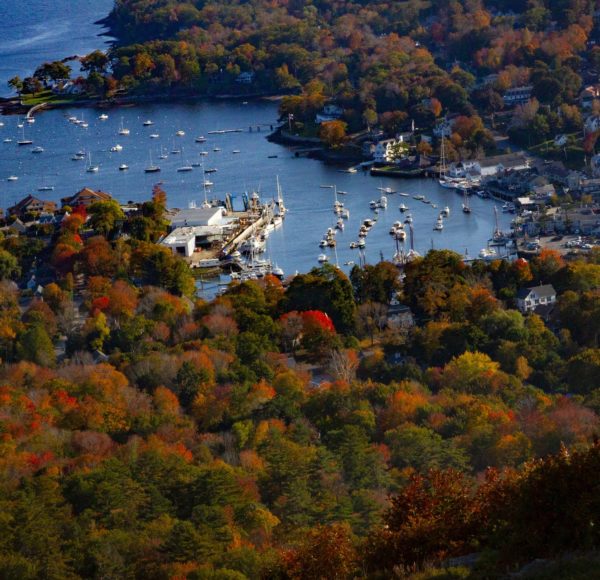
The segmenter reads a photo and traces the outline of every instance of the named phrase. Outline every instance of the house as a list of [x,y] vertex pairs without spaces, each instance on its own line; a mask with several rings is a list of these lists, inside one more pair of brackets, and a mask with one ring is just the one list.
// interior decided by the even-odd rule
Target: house
[[27,195],[26,197],[13,206],[12,206],[7,209],[8,215],[13,215],[22,217],[29,213],[36,213],[53,214],[56,210],[56,203],[50,201],[42,200],[31,195]]
[[251,84],[254,80],[254,74],[255,73],[251,72],[246,71],[248,72],[243,72],[238,75],[235,79],[237,83],[242,84]]
[[517,295],[517,305],[520,311],[524,313],[535,311],[538,307],[553,304],[556,302],[556,292],[551,284],[547,284],[534,287],[521,289]]
[[591,85],[583,89],[580,94],[579,99],[581,107],[585,109],[592,109],[593,101],[600,98],[600,86],[596,85]]
[[53,93],[59,95],[79,95],[84,93],[84,87],[79,83],[71,81],[66,81],[59,83],[51,89]]
[[531,99],[533,87],[531,86],[519,86],[507,90],[503,96],[504,105],[508,107],[526,103]]
[[592,133],[600,130],[600,115],[591,115],[586,118],[584,125],[584,133]]
[[373,158],[375,163],[382,164],[392,163],[397,160],[405,156],[405,151],[409,148],[405,145],[403,135],[396,138],[381,140],[376,144],[373,150]]
[[100,191],[95,191],[86,187],[81,190],[72,196],[61,199],[62,207],[69,206],[73,208],[81,206],[87,208],[96,202],[103,201],[108,201],[113,198],[110,194]]
[[534,185],[532,188],[533,197],[536,199],[547,199],[551,197],[556,194],[555,186],[551,184],[546,184],[544,185]]
[[414,326],[415,324],[414,318],[411,309],[407,306],[400,303],[396,300],[392,300],[387,311],[387,318],[386,323],[388,328],[399,330],[407,330]]
[[318,124],[325,122],[328,122],[340,119],[343,115],[343,109],[338,106],[334,104],[327,104],[320,113],[316,114],[315,122]]
[[522,171],[530,168],[530,160],[524,153],[519,152],[484,158],[476,161],[473,167],[473,172],[477,173],[483,177],[489,177],[509,171]]
[[452,123],[445,119],[436,124],[433,130],[433,133],[436,138],[440,139],[443,137],[450,137],[452,133]]

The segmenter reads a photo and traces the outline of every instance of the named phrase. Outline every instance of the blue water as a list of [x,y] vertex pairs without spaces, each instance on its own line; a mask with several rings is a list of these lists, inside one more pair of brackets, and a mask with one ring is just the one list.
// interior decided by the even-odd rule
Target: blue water
[[22,77],[31,75],[37,66],[46,61],[59,60],[68,56],[86,54],[97,48],[105,48],[108,38],[99,36],[104,30],[93,23],[108,15],[114,0],[0,0],[0,96],[11,94],[6,82],[17,74]]
[[[333,191],[319,186],[334,184],[349,195],[339,196],[351,213],[344,232],[338,234],[337,251],[326,250],[331,260],[347,271],[359,258],[356,250],[349,249],[350,242],[356,240],[361,221],[373,216],[368,202],[381,196],[377,188],[387,184],[412,197],[388,196],[389,208],[379,214],[379,221],[369,234],[365,255],[368,262],[391,258],[396,247],[388,232],[394,221],[404,219],[397,208],[401,202],[409,206],[414,219],[415,247],[422,254],[432,247],[452,249],[475,256],[486,244],[494,228],[493,201],[471,198],[472,214],[463,215],[460,195],[440,187],[435,180],[391,180],[384,182],[361,172],[354,174],[343,173],[318,161],[295,157],[290,149],[267,141],[268,126],[260,132],[248,130],[250,125],[273,124],[278,120],[276,102],[210,102],[145,105],[104,111],[92,108],[48,111],[38,114],[34,125],[25,124],[24,134],[45,150],[40,155],[31,154],[31,147],[18,147],[16,141],[22,136],[17,117],[4,117],[0,129],[0,206],[5,209],[29,193],[57,201],[87,186],[109,192],[122,202],[149,199],[154,183],[161,181],[171,207],[187,207],[190,202],[203,202],[201,169],[179,174],[177,168],[200,159],[199,152],[206,149],[205,166],[219,169],[209,177],[214,183],[209,196],[223,199],[230,192],[238,209],[241,205],[243,191],[259,190],[264,201],[276,196],[276,175],[280,180],[288,212],[284,225],[270,235],[267,255],[289,274],[316,266],[318,256],[323,250],[317,244],[328,228],[335,226]],[[0,0],[0,82],[16,74],[27,75],[41,62],[103,47],[106,38],[97,36],[102,30],[92,23],[108,14],[113,0],[64,0],[23,2]],[[96,175],[85,172],[86,162],[70,160],[73,154],[84,149],[101,169]],[[438,212],[447,204],[452,212],[442,232],[432,231]],[[89,125],[86,130],[66,121],[72,115],[85,118]],[[437,204],[437,210],[411,198],[419,192]],[[150,158],[161,167],[161,174],[144,174]],[[240,133],[208,135],[209,130],[242,129]],[[117,135],[121,121],[132,133],[128,136]],[[208,137],[205,145],[193,142],[198,134]],[[54,192],[37,192],[40,186],[55,186]],[[508,215],[500,214],[501,227],[508,227]],[[120,153],[109,152],[116,143],[124,147]],[[159,160],[161,149],[170,153],[168,159]],[[131,168],[123,173],[117,169],[122,162]],[[106,111],[110,118],[103,122],[97,117]],[[149,128],[141,124],[148,118],[155,123]],[[13,183],[6,180],[12,174],[20,178]],[[184,138],[174,135],[179,130],[185,131]],[[150,139],[151,133],[159,133],[160,139]],[[172,149],[183,149],[181,154],[171,154]]]

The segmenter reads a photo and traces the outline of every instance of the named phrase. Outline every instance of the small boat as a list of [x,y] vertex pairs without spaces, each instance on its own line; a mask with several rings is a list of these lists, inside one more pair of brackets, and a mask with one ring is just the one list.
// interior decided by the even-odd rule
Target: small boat
[[405,220],[405,223],[410,224],[414,223],[413,222],[413,219],[411,215],[408,215]]
[[425,196],[423,195],[415,195],[414,194],[413,199],[420,201],[424,200],[425,198]]
[[74,122],[78,121],[77,117],[75,116],[71,116],[67,118],[70,123],[76,123]]
[[328,242],[327,238],[325,236],[324,238],[320,240],[319,245],[321,247],[326,247]]
[[123,121],[123,117],[121,117],[120,127],[118,133],[120,135],[126,136],[130,134],[130,130],[129,129],[124,127]]
[[7,181],[12,182],[17,181],[18,179],[18,177],[14,175],[12,175],[7,178]]
[[233,150],[232,153],[233,154],[237,154],[241,153],[241,151],[236,149],[237,150]]
[[450,214],[450,210],[448,206],[445,206],[441,211],[441,215],[445,217],[448,217]]
[[120,171],[124,171],[129,169],[129,166],[123,163],[123,164],[120,165],[119,168]]
[[405,229],[397,229],[395,235],[395,239],[400,241],[404,241],[406,238],[406,232],[403,230]]
[[177,172],[189,172],[193,171],[193,167],[190,165],[185,165],[178,168],[177,167]]
[[157,139],[161,136],[159,134],[155,133],[151,134],[150,133],[150,138],[153,139]]
[[113,152],[118,152],[122,151],[123,147],[119,144],[114,145],[116,146],[111,147],[110,151]]
[[199,155],[204,156],[208,156],[209,154],[209,152],[207,151],[201,151],[200,150]]
[[277,265],[274,265],[276,266],[272,268],[272,275],[280,279],[283,279],[285,275],[283,269]]
[[374,210],[375,209],[378,207],[377,201],[373,200],[372,199],[369,203],[370,208]]
[[410,197],[410,194],[402,192],[398,194],[399,196],[406,197]]
[[443,227],[443,223],[442,219],[438,218],[433,228],[436,231],[442,231],[444,226]]
[[166,151],[163,151],[162,146],[161,148],[161,154],[159,156],[160,159],[167,159],[168,157],[168,155]]
[[402,203],[399,207],[400,212],[404,213],[405,212],[409,209],[406,205]]
[[387,209],[388,201],[386,196],[384,195],[382,195],[379,200],[378,203],[378,207],[383,209]]
[[344,229],[344,223],[342,219],[339,219],[336,223],[336,229],[343,231]]
[[154,164],[153,165],[151,152],[149,152],[149,155],[150,163],[144,170],[145,173],[155,173],[160,172],[160,167]]
[[102,121],[104,121],[108,119],[109,118],[107,114],[103,113],[104,114],[99,115],[98,119]]
[[206,142],[206,138],[203,136],[199,136],[195,138],[195,142],[198,143],[202,143]]
[[54,186],[50,186],[46,185],[44,186],[42,186],[38,187],[38,191],[42,192],[49,191],[54,191]]
[[177,149],[175,148],[171,150],[171,154],[179,154],[181,153],[181,149]]
[[99,166],[95,165],[92,164],[91,156],[91,152],[89,155],[88,153],[88,165],[86,169],[87,174],[88,173],[97,173],[99,170]]
[[319,263],[323,263],[328,262],[328,256],[325,254],[320,254],[318,257],[318,261]]
[[347,191],[341,190],[337,190],[337,194],[342,195],[347,195],[348,193]]
[[20,146],[27,146],[33,144],[33,141],[25,138],[24,129],[22,126],[22,135],[21,139],[16,143]]
[[479,258],[484,260],[489,261],[496,259],[498,256],[497,251],[491,248],[484,248],[482,249],[481,249],[478,255]]
[[12,139],[10,138],[6,138],[2,141],[5,143],[11,143],[12,141]]
[[43,148],[40,146],[35,146],[37,147],[33,148],[31,152],[35,154],[39,154],[44,152],[44,148]]
[[267,158],[272,159],[278,158],[278,155],[271,155],[267,156]]
[[357,243],[357,247],[360,249],[364,248],[366,245],[366,243],[364,239],[360,239]]
[[72,161],[81,161],[85,159],[85,154],[82,155],[78,153],[75,153],[71,158]]
[[464,191],[463,201],[462,205],[462,209],[463,213],[467,214],[471,214],[471,210],[469,202],[469,198],[466,191]]
[[221,150],[222,149],[218,147],[214,147],[213,150],[215,152],[220,152]]
[[350,213],[349,209],[343,209],[340,214],[340,216],[344,219],[349,219],[350,217]]
[[206,187],[210,187],[214,185],[215,184],[211,181],[207,179],[208,180],[204,180],[203,185],[204,186]]
[[87,122],[83,121],[80,124],[80,125],[82,128],[88,128],[89,126],[89,124]]
[[33,117],[27,117],[26,119],[27,123],[31,124],[35,123],[35,118]]
[[176,136],[181,137],[185,136],[185,132],[182,130],[178,130],[175,134]]
[[213,173],[217,172],[217,168],[206,168],[208,169],[204,169],[204,173],[207,174]]
[[152,126],[154,124],[153,121],[149,120],[147,120],[143,122],[143,126]]

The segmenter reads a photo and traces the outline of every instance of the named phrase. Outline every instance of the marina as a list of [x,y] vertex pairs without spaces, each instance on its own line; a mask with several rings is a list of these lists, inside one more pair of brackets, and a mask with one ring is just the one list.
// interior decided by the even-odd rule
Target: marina
[[[208,199],[224,201],[229,193],[233,212],[244,212],[244,197],[256,192],[263,205],[277,200],[277,175],[288,212],[284,223],[269,232],[261,257],[289,274],[304,272],[317,265],[320,252],[327,256],[327,261],[349,272],[351,264],[359,261],[351,242],[359,243],[356,233],[366,218],[378,218],[361,250],[361,260],[369,262],[392,258],[396,252],[396,242],[407,245],[409,241],[390,239],[389,231],[395,221],[407,219],[408,205],[414,230],[414,249],[422,254],[431,248],[449,248],[475,257],[486,246],[495,228],[494,201],[473,195],[469,197],[470,215],[462,213],[463,193],[440,187],[436,179],[390,179],[383,183],[364,171],[344,172],[315,160],[295,156],[295,150],[266,140],[267,132],[248,131],[220,132],[218,127],[247,127],[251,125],[277,123],[277,103],[252,100],[246,105],[234,102],[147,105],[113,110],[86,110],[68,109],[37,112],[37,123],[27,126],[26,135],[45,151],[40,155],[31,155],[31,150],[14,142],[22,136],[17,117],[5,117],[0,132],[0,148],[0,205],[6,208],[49,182],[55,190],[45,192],[44,197],[54,202],[85,187],[108,192],[121,202],[140,202],[149,198],[154,185],[159,183],[168,195],[168,207],[185,209],[203,203],[205,186]],[[336,246],[319,247],[319,241],[329,228],[336,231]],[[498,207],[498,214],[501,230],[508,231],[512,215]],[[443,221],[443,230],[432,231],[440,210],[446,206],[451,216]],[[152,140],[143,122],[152,119],[152,130],[163,137]],[[82,112],[90,127],[83,129],[68,118],[81,120]],[[129,128],[130,134],[119,139],[118,132]],[[175,138],[173,126],[186,134]],[[340,218],[345,222],[343,229],[337,225]],[[198,143],[197,135],[207,136]],[[403,202],[405,214],[398,208]]]

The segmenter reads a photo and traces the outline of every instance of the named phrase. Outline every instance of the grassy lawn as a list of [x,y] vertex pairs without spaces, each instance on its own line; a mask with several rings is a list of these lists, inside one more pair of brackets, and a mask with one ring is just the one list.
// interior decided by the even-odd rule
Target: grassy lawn
[[56,95],[49,90],[45,90],[34,95],[32,94],[21,94],[21,100],[23,105],[32,107],[41,103],[68,104],[80,100],[87,97],[80,95]]

